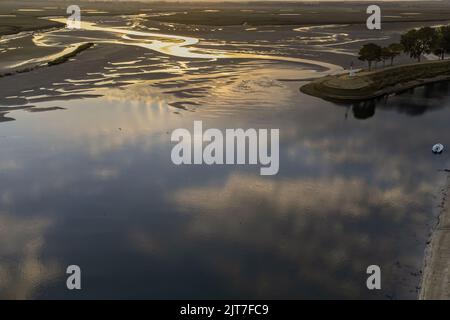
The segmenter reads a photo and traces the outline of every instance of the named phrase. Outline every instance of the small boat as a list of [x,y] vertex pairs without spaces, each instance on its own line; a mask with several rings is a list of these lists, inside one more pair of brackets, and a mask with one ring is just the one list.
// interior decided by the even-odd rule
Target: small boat
[[436,154],[441,154],[443,152],[444,148],[444,146],[442,144],[438,143],[439,144],[435,144],[432,148],[432,152]]

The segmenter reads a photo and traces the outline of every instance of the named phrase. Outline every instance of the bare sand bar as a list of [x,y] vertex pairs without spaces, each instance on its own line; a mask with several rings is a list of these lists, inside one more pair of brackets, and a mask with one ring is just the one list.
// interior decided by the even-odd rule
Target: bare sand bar
[[440,205],[441,210],[440,211],[439,220],[433,232],[431,241],[429,245],[425,259],[425,266],[419,299],[424,300],[450,300],[450,215],[448,193],[450,189],[450,172],[447,177],[446,187],[442,191],[442,201]]

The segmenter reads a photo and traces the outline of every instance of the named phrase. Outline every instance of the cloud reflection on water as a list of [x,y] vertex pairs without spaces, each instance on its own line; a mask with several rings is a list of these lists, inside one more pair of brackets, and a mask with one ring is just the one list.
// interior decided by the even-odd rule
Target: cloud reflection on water
[[0,298],[5,299],[28,299],[33,298],[41,286],[61,275],[59,267],[55,260],[46,261],[42,257],[42,253],[47,244],[44,237],[46,232],[52,225],[51,219],[40,217],[33,218],[21,217],[17,217],[0,211]]
[[[223,64],[172,61],[153,54],[144,59],[145,49],[105,46],[86,52],[82,61],[74,61],[60,68],[72,68],[70,79],[57,67],[46,70],[18,76],[21,86],[2,79],[4,93],[17,98],[1,99],[4,104],[35,102],[38,107],[52,107],[55,100],[67,111],[31,114],[19,110],[10,113],[20,121],[0,125],[1,224],[0,241],[8,244],[0,249],[0,267],[2,271],[1,294],[10,297],[65,297],[69,293],[59,288],[39,292],[38,287],[50,286],[55,273],[54,261],[64,266],[75,260],[83,266],[91,285],[82,297],[153,297],[157,298],[272,297],[375,297],[365,289],[365,266],[374,263],[382,265],[386,288],[380,296],[415,297],[414,288],[417,280],[411,273],[418,273],[432,213],[434,191],[441,181],[436,169],[446,165],[446,158],[432,158],[428,148],[434,140],[448,138],[448,90],[436,86],[430,100],[428,89],[416,89],[416,95],[404,95],[377,102],[373,114],[362,121],[350,115],[345,119],[346,108],[303,95],[298,90],[299,82],[279,81],[284,76],[294,80],[297,75],[314,74],[313,70],[288,71],[293,65],[252,62]],[[281,127],[281,172],[272,179],[260,178],[250,167],[174,167],[170,161],[170,130],[177,127],[190,127],[194,119],[202,119],[208,127]],[[166,63],[171,74],[164,76],[122,69],[128,62],[139,60],[142,68],[159,68]],[[186,110],[169,107],[170,102],[195,101],[199,107]],[[116,78],[117,83],[106,83],[99,75],[108,74]],[[418,104],[424,108],[419,117],[409,117]],[[42,212],[52,212],[59,217],[54,221]],[[97,62],[99,53],[105,60]]]

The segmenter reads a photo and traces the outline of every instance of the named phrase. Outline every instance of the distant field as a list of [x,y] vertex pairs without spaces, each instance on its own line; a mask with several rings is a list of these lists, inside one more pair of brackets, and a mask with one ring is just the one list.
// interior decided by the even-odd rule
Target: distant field
[[[24,31],[32,31],[55,27],[61,27],[62,24],[45,20],[39,18],[50,16],[65,16],[67,7],[73,3],[61,1],[20,1],[0,0],[0,36],[5,35],[12,34]],[[82,10],[82,15],[87,16],[130,14],[139,13],[143,4],[135,3],[110,3],[104,2],[96,3],[79,1],[79,4]]]
[[[211,2],[183,3],[157,2],[148,3],[136,2],[91,2],[77,1],[82,10],[82,16],[98,16],[140,14],[144,13],[152,15],[147,19],[162,22],[185,24],[226,26],[235,25],[291,25],[342,24],[356,24],[365,23],[367,3],[356,2],[352,3],[303,3],[275,2],[235,3]],[[68,1],[22,1],[0,0],[0,35],[8,34],[57,26],[57,24],[40,19],[38,17],[66,15],[66,7],[72,3]],[[450,21],[450,1],[437,2],[421,1],[414,2],[388,2],[380,4],[382,8],[383,22],[409,22]]]
[[14,34],[25,31],[30,31],[43,29],[62,26],[60,23],[52,22],[40,19],[33,17],[0,17],[0,35]]
[[[360,24],[365,23],[368,16],[366,13],[367,4],[323,4],[319,6],[300,4],[291,7],[267,6],[262,5],[253,7],[222,8],[219,6],[207,7],[200,9],[194,8],[187,11],[182,8],[178,8],[170,14],[156,17],[151,17],[151,20],[173,23],[200,25],[215,25],[219,26],[240,25],[246,24],[254,26],[269,25],[305,25],[328,24]],[[425,5],[422,3],[407,6],[397,3],[395,7],[390,3],[382,4],[383,22],[417,22],[450,20],[450,5],[446,5],[441,3],[437,6],[432,4]]]

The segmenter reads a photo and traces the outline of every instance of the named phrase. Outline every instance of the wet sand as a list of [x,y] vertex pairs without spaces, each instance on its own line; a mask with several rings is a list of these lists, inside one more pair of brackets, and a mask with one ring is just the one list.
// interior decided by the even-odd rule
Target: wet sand
[[440,210],[438,222],[433,232],[431,241],[428,246],[425,261],[425,266],[419,299],[426,300],[450,300],[450,216],[449,205],[447,196],[450,189],[450,175],[448,172],[447,176],[446,185],[441,191],[442,200],[439,206]]
[[[368,2],[348,1],[344,3],[332,2],[289,2],[283,3],[277,2],[239,3],[208,3],[208,8],[214,10],[205,10],[205,5],[198,4],[199,8],[191,4],[186,5],[180,4],[175,8],[159,7],[160,10],[170,10],[166,14],[153,17],[153,19],[162,22],[195,25],[224,26],[239,25],[256,26],[291,25],[351,24],[365,25],[367,17],[366,11]],[[427,21],[447,20],[450,12],[450,8],[441,2],[429,2],[407,1],[397,2],[393,1],[382,3],[383,23],[427,22]]]

